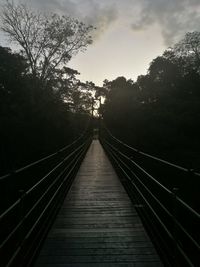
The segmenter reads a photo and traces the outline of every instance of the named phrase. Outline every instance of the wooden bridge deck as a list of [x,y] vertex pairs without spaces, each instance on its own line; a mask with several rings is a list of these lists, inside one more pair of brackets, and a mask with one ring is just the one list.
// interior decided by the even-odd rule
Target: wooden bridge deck
[[147,234],[144,229],[140,219],[137,214],[135,209],[108,159],[99,142],[100,141],[94,140],[83,162],[75,180],[52,227],[45,241],[34,267],[67,267],[100,266],[104,267],[109,266],[156,267],[163,266]]

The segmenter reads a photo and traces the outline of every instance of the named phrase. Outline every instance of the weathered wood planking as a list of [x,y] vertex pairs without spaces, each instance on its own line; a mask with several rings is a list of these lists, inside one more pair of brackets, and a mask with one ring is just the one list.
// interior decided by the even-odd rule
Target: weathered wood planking
[[39,256],[34,267],[69,267],[100,266],[104,267],[108,266],[157,267],[163,266],[147,234],[144,229],[140,219],[127,194],[120,182],[113,168],[101,146],[98,140],[94,140],[83,162],[75,180],[52,227],[42,248]]

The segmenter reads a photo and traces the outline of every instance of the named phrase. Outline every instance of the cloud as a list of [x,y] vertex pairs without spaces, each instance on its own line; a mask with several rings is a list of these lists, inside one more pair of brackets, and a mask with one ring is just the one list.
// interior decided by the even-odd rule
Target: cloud
[[70,16],[78,19],[89,25],[93,25],[96,29],[94,32],[93,37],[96,38],[100,36],[104,31],[108,29],[111,24],[116,20],[118,15],[117,8],[115,4],[115,0],[108,1],[88,0],[47,0],[49,1],[43,0],[29,0],[30,5],[36,8],[40,8],[44,11],[48,11]]
[[[93,33],[93,38],[100,37],[110,26],[114,22],[115,22],[118,16],[118,11],[115,3],[119,0],[98,1],[100,0],[12,0],[16,3],[25,3],[32,8],[33,8],[42,12],[47,12],[47,13],[51,12],[56,13],[63,15],[68,15],[72,17],[76,18],[87,24],[95,27],[97,29]],[[0,0],[0,6],[7,1],[5,0]]]
[[131,26],[133,30],[143,30],[155,24],[159,25],[164,39],[164,41],[167,46],[171,45],[182,37],[185,33],[189,31],[200,30],[200,1],[198,0],[140,0],[140,11],[137,15],[137,18],[132,22]]
[[[52,12],[69,15],[97,28],[94,34],[93,38],[96,39],[101,36],[116,22],[125,25],[135,31],[144,31],[155,24],[159,26],[166,46],[171,45],[182,37],[188,31],[200,30],[200,0],[14,0],[14,2],[26,2],[31,6],[42,11]],[[4,0],[0,0],[0,4],[6,1]]]
[[157,24],[160,28],[164,39],[165,45],[169,46],[178,40],[188,31],[200,30],[200,0],[100,0],[33,0],[29,0],[30,4],[32,3],[36,7],[42,8],[44,10],[50,10],[59,13],[68,14],[96,27],[97,29],[94,36],[96,38],[103,35],[104,32],[115,22],[123,23],[126,20],[130,27],[134,30],[144,30],[150,27],[154,24]]

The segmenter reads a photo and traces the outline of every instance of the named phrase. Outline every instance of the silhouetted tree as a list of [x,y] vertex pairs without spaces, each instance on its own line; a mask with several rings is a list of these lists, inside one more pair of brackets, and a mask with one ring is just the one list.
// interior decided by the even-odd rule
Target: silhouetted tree
[[[15,149],[19,141],[18,134],[20,135],[21,129],[23,127],[25,119],[26,120],[30,110],[29,106],[30,102],[30,97],[29,99],[30,92],[27,85],[29,79],[28,75],[26,75],[28,68],[26,61],[23,57],[18,54],[13,54],[9,48],[0,47],[0,126],[0,152],[1,160],[0,162],[2,171],[13,164],[15,163],[11,159],[14,153],[16,157]],[[9,158],[8,154],[12,155]]]
[[55,71],[58,68],[69,61],[71,57],[79,51],[84,49],[93,42],[89,34],[93,27],[91,26],[87,26],[81,22],[66,16],[61,16],[54,14],[48,16],[31,10],[24,4],[20,4],[16,5],[12,2],[7,1],[7,3],[3,6],[2,17],[2,24],[1,29],[7,34],[11,41],[19,45],[23,49],[23,53],[30,67],[30,71],[34,77],[38,77],[43,82],[47,82]]
[[173,49],[177,57],[185,59],[184,60],[186,65],[199,73],[200,71],[200,32],[196,31],[192,32],[190,32],[186,33],[185,37],[180,41],[176,44],[174,45]]
[[196,31],[192,33],[188,33],[184,39],[173,47],[165,51],[162,56],[155,58],[150,64],[147,74],[139,76],[136,83],[128,80],[122,77],[118,77],[113,81],[105,81],[104,86],[105,93],[104,118],[107,124],[117,136],[137,148],[142,150],[188,167],[199,167],[199,161],[198,152],[200,148],[198,123],[200,120],[200,78],[198,61],[199,45],[199,35]]
[[[29,72],[29,68],[26,59],[21,55],[14,53],[8,48],[0,47],[0,140],[0,174],[4,173],[35,160],[43,156],[53,152],[66,144],[76,137],[83,131],[84,125],[88,119],[88,115],[90,108],[90,92],[83,88],[85,84],[80,82],[76,77],[77,71],[65,67],[54,72],[52,76],[51,82],[44,91],[42,85],[38,88],[32,83],[33,79]],[[33,89],[36,101],[32,102],[32,95]],[[72,100],[73,108],[68,104]],[[35,83],[39,83],[37,76]]]

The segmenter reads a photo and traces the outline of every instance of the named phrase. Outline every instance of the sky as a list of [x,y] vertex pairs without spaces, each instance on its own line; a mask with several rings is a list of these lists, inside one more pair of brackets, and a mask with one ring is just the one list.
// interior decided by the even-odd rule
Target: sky
[[[20,2],[26,2],[32,7],[44,12],[49,11],[70,16],[78,19],[89,25],[93,25],[96,29],[93,33],[93,44],[89,46],[84,53],[78,53],[68,64],[68,66],[77,70],[81,73],[79,77],[82,81],[91,81],[100,87],[105,79],[112,80],[120,76],[136,80],[138,75],[146,74],[150,62],[183,37],[187,31],[200,31],[200,0],[28,0]],[[6,0],[0,0],[1,5]]]

